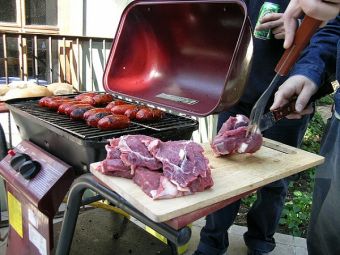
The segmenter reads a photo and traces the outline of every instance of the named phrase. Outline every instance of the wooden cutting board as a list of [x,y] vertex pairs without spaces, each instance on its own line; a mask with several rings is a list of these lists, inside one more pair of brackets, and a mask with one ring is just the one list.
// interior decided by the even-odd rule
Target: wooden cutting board
[[323,163],[324,159],[323,157],[270,140],[266,139],[264,144],[260,150],[254,154],[244,154],[220,157],[216,158],[213,154],[209,144],[203,144],[205,151],[205,155],[209,160],[212,171],[212,176],[214,185],[211,189],[188,196],[170,199],[160,200],[154,200],[147,196],[132,180],[104,175],[95,170],[99,162],[91,164],[91,171],[96,177],[110,188],[119,194],[130,203],[152,220],[156,222],[163,222],[208,206],[227,199],[255,189],[280,179],[294,174]]

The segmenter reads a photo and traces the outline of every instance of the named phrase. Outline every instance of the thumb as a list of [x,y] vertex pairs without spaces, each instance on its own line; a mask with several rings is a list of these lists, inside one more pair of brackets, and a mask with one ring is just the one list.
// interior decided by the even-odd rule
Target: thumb
[[304,86],[296,101],[296,103],[295,107],[296,111],[300,113],[301,112],[305,109],[310,99],[315,92],[316,90],[316,86],[315,89],[313,85],[309,86]]

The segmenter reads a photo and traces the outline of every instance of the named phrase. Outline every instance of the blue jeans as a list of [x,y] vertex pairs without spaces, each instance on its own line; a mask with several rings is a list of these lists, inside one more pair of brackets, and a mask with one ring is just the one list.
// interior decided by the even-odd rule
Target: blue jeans
[[[308,254],[313,255],[336,255],[340,254],[340,119],[338,119],[333,115],[329,121],[321,145],[320,154],[325,157],[325,163],[317,168],[316,172],[313,196],[313,202],[310,223],[307,238],[307,242]],[[340,106],[340,98],[337,99]]]
[[[248,230],[244,235],[244,239],[247,246],[251,249],[263,252],[271,252],[275,247],[275,241],[273,237],[279,221],[287,192],[289,179],[281,179],[265,186],[257,191],[257,199],[247,214],[247,222]],[[240,200],[239,200],[211,214],[206,217],[206,225],[202,228],[200,236],[200,242],[197,249],[198,254],[211,255],[217,255],[225,253],[229,245],[228,235],[227,231],[234,221],[240,206]],[[309,121],[309,115],[304,118],[299,120],[292,120],[284,119],[280,121],[274,126],[262,133],[265,137],[293,146],[298,147],[301,143]],[[223,122],[230,116],[240,113],[249,116],[251,107],[240,104],[227,112],[223,113],[219,115],[218,129],[222,126]]]

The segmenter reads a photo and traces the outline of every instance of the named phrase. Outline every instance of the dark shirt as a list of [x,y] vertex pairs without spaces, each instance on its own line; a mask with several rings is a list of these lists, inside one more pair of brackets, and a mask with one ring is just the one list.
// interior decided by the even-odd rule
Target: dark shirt
[[[283,40],[278,40],[274,38],[267,40],[258,39],[253,37],[254,48],[253,55],[253,59],[252,66],[245,91],[243,95],[240,100],[240,103],[243,103],[253,105],[269,85],[276,73],[274,72],[275,67],[278,62],[284,51],[283,44]],[[254,30],[256,23],[258,19],[259,12],[262,5],[265,1],[255,0],[244,0],[248,8],[248,13],[251,23],[252,28]],[[276,0],[267,0],[267,2],[272,2],[277,4],[281,7],[279,12],[284,12],[289,2],[288,0],[284,1]],[[280,83],[281,85],[283,80],[281,80]]]

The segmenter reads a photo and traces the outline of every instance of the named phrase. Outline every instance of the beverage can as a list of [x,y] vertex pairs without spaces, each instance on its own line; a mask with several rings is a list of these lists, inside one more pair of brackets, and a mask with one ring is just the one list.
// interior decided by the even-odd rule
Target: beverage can
[[[256,25],[256,28],[259,24],[260,26],[260,20],[266,15],[272,13],[278,13],[280,8],[281,7],[277,4],[269,2],[264,2],[260,10],[258,18]],[[265,40],[271,39],[272,38],[272,34],[270,29],[266,30],[263,30],[259,31],[255,30],[254,32],[254,36],[257,38]]]

